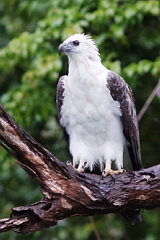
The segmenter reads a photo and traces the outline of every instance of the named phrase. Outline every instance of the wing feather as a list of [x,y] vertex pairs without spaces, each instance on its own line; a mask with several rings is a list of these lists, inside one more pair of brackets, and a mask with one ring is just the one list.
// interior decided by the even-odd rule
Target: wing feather
[[124,135],[128,143],[128,149],[132,164],[134,170],[138,170],[142,168],[141,158],[140,145],[139,133],[138,124],[135,105],[134,102],[132,91],[128,84],[117,74],[111,71],[109,71],[107,79],[107,87],[109,88],[111,95],[116,102],[117,100],[120,104],[121,111],[122,113],[121,120],[123,128]]
[[[69,76],[65,75],[61,77],[60,78],[58,82],[57,88],[56,101],[58,113],[59,122],[61,119],[61,111],[63,104],[65,96],[65,80],[66,82],[68,77]],[[69,142],[69,136],[66,131],[64,127],[62,127],[64,133],[65,139],[66,137],[67,142]]]

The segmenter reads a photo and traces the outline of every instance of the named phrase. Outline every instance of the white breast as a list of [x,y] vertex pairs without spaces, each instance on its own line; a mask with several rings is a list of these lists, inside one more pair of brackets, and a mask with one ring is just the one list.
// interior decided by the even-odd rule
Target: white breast
[[91,170],[95,164],[99,164],[102,169],[103,162],[115,160],[117,163],[118,168],[121,168],[123,163],[123,151],[124,139],[120,117],[121,115],[119,103],[113,100],[110,94],[109,90],[106,86],[106,82],[108,70],[104,68],[98,75],[93,74],[89,71],[81,76],[69,76],[65,88],[65,94],[64,103],[62,107],[61,113],[62,117],[61,119],[61,123],[66,130],[69,135],[70,139],[70,151],[73,157],[73,161],[74,165],[78,164],[82,158],[86,163],[87,161],[87,165]]

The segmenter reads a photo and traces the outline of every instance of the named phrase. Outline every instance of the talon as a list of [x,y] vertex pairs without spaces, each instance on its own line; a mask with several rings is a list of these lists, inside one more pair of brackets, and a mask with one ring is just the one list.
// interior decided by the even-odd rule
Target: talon
[[66,163],[68,167],[69,166],[76,170],[77,170],[73,165],[71,161],[67,161]]
[[85,167],[86,163],[82,164],[84,165],[79,165],[77,169],[76,170],[83,173],[84,171],[85,173]]
[[85,164],[86,166],[87,162],[82,163],[84,162],[80,163],[77,169],[75,169],[79,172],[83,172],[81,173],[85,172]]
[[73,168],[73,166],[71,162],[71,161],[68,160],[66,163],[68,166],[72,166]]
[[84,168],[81,167],[80,169],[79,166],[76,170],[79,172],[83,173],[85,171]]
[[105,177],[108,175],[112,175],[113,171],[112,169],[105,169],[104,171],[103,169],[102,176]]
[[114,169],[113,174],[119,174],[125,172],[125,170],[123,169],[117,169],[119,170],[115,170]]
[[103,169],[102,176],[105,177],[108,175],[110,175],[117,174],[115,175],[122,173],[126,171],[125,169],[111,170],[113,169],[105,169],[104,171]]
[[77,168],[73,166],[72,162],[68,160],[66,163],[68,167],[69,165],[71,167],[79,172],[84,172],[85,170],[86,161],[83,165],[79,165]]

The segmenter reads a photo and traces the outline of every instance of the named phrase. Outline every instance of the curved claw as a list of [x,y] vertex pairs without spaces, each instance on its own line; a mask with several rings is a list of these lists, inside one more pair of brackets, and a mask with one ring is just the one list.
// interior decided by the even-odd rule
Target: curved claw
[[80,164],[79,164],[78,168],[74,167],[71,161],[67,160],[69,161],[66,162],[67,166],[71,166],[71,167],[79,172],[83,172],[81,173],[85,172],[85,164],[87,163],[82,164],[84,165]]
[[66,161],[67,166],[73,166],[72,162],[68,160],[67,163]]
[[126,171],[125,169],[120,169],[116,170],[108,169],[104,169],[102,173],[102,176],[105,177],[108,175],[118,174],[122,173]]
[[125,172],[127,170],[121,169],[117,169],[119,170],[115,170],[114,169],[113,174],[119,174]]
[[105,177],[108,175],[112,175],[113,171],[112,169],[104,169],[102,173],[102,176]]
[[81,172],[85,172],[85,168],[86,162],[81,162],[78,167],[77,170],[77,171]]

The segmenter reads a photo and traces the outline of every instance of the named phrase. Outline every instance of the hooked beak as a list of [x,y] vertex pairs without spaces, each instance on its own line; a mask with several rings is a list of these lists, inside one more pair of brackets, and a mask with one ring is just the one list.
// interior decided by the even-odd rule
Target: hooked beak
[[63,52],[65,51],[65,47],[64,47],[63,43],[59,45],[58,50],[59,55]]
[[67,54],[68,56],[68,53],[73,52],[73,50],[70,44],[63,43],[61,44],[60,45],[58,48],[59,55],[63,52]]

